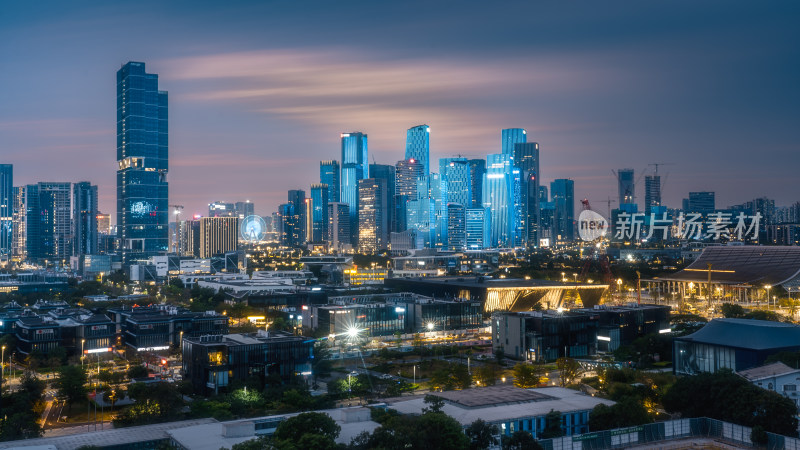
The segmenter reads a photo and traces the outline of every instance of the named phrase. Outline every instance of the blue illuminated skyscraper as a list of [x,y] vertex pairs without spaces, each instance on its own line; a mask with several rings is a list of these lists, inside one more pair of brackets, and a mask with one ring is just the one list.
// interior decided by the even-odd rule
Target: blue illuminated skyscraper
[[501,150],[502,154],[514,156],[514,152],[515,144],[527,142],[526,130],[521,128],[512,128],[508,129],[503,129],[501,132],[502,145]]
[[340,202],[340,166],[338,161],[334,160],[320,161],[320,183],[328,185],[328,202]]
[[87,181],[84,181],[73,184],[73,216],[72,220],[73,226],[73,256],[88,255],[93,255],[98,253],[98,223],[97,218],[98,212],[98,195],[97,186]]
[[482,197],[483,189],[483,181],[486,170],[486,159],[470,159],[469,161],[471,182],[471,191],[472,197],[471,208],[483,208],[483,201]]
[[368,136],[362,132],[341,133],[341,180],[340,201],[349,205],[349,209],[351,221],[350,228],[352,245],[357,247],[358,241],[358,180],[369,178],[368,159]]
[[315,243],[320,243],[327,239],[328,225],[328,208],[329,188],[327,184],[312,184],[310,193],[312,205],[312,232],[311,241]]
[[519,143],[514,146],[514,164],[521,170],[521,181],[520,194],[521,204],[519,217],[521,222],[522,234],[522,240],[534,246],[538,245],[537,228],[538,230],[539,194],[539,147],[538,143],[530,142],[532,143]]
[[513,166],[513,156],[504,154],[489,154],[487,158],[487,167],[483,185],[483,200],[485,208],[489,208],[491,228],[491,235],[490,244],[494,247],[514,246],[516,241],[517,224],[515,219],[517,215],[514,205],[514,193],[519,185],[519,170]]
[[14,199],[13,194],[13,166],[10,164],[0,164],[0,266],[10,260],[12,252],[13,222],[13,203]]
[[407,130],[405,160],[413,159],[419,161],[423,166],[423,176],[427,177],[430,171],[430,127],[426,125],[418,125]]
[[554,206],[553,229],[553,239],[559,242],[570,241],[574,240],[574,181],[570,179],[557,179],[550,183],[550,191]]
[[460,157],[458,158],[443,158],[439,160],[439,171],[447,186],[447,198],[449,203],[457,203],[463,206],[467,207],[471,206],[472,198],[472,181],[469,160],[465,158]]
[[158,89],[158,75],[145,73],[145,64],[140,62],[128,62],[117,73],[117,223],[123,263],[128,264],[132,261],[164,253],[168,250],[169,238],[168,181],[168,93]]

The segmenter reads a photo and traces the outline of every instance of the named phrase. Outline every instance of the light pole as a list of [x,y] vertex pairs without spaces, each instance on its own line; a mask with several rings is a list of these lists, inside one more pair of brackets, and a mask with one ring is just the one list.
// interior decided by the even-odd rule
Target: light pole
[[4,351],[7,345],[3,345],[2,348],[2,355],[0,355],[0,382],[1,384],[4,378],[4,366],[5,368],[4,361]]
[[84,363],[84,349],[85,339],[82,339],[81,342],[82,343],[81,358],[82,369],[83,369]]
[[769,307],[770,290],[772,287],[771,285],[766,285],[765,287],[766,291],[767,303]]

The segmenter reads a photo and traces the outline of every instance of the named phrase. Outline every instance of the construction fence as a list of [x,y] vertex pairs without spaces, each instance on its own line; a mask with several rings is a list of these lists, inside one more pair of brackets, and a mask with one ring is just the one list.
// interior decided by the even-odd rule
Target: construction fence
[[[756,447],[751,440],[752,428],[708,418],[689,418],[649,424],[633,427],[602,431],[539,441],[546,450],[597,450],[623,448],[639,446],[650,447],[659,442],[664,442],[681,439],[713,439],[739,446]],[[767,433],[767,442],[766,449],[771,450],[800,450],[800,439]]]

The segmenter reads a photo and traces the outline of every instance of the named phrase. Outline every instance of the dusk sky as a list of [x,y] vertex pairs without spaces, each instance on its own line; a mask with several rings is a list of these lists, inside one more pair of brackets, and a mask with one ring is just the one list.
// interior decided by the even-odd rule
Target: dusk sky
[[[800,200],[800,3],[793,1],[755,2],[714,1],[508,2],[465,1],[395,2],[373,1],[266,1],[4,2],[0,17],[0,163],[14,164],[14,185],[48,181],[90,181],[99,185],[101,210],[116,216],[116,72],[125,61],[145,61],[147,72],[159,74],[161,89],[169,91],[170,203],[186,205],[185,214],[205,214],[209,201],[253,201],[259,214],[269,214],[286,201],[287,189],[305,189],[318,180],[320,159],[340,159],[340,132],[368,132],[370,160],[389,165],[403,158],[405,129],[423,123],[431,126],[431,163],[438,168],[438,158],[459,155],[477,158],[500,151],[501,128],[526,127],[530,141],[540,143],[542,179],[574,178],[576,201],[587,196],[599,212],[606,214],[606,198],[618,196],[612,169],[631,167],[640,175],[660,162],[665,204],[676,208],[689,191],[716,190],[718,209],[766,195],[782,206]],[[635,188],[638,204],[644,198],[644,178]]]

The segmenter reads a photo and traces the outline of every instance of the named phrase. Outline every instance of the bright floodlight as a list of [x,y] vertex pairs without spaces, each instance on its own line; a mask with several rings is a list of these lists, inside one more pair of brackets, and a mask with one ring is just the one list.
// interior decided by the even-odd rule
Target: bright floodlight
[[362,331],[355,327],[352,327],[348,329],[346,333],[351,338],[356,338],[360,332],[360,331]]
[[427,329],[429,330],[433,330],[434,328],[434,324],[433,322],[429,322],[428,324],[427,322]]

